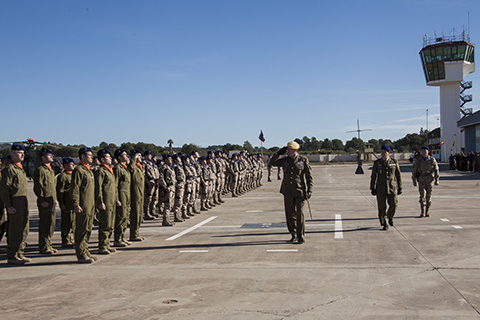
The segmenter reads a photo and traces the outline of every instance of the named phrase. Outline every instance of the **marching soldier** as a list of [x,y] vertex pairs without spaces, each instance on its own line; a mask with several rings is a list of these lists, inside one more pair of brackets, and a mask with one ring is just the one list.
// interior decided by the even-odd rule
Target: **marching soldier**
[[140,150],[134,149],[131,153],[132,160],[129,165],[129,169],[131,174],[131,201],[130,224],[130,241],[143,241],[144,237],[140,236],[139,231],[140,226],[142,222],[144,201],[145,178],[141,161],[142,154]]
[[8,263],[14,265],[22,265],[32,260],[24,256],[24,252],[25,242],[28,235],[29,227],[28,197],[27,182],[26,174],[21,163],[24,159],[25,154],[25,150],[23,146],[14,143],[11,148],[11,163],[2,171],[2,175],[0,183],[0,197],[7,211],[8,221],[8,230],[7,253]]
[[74,242],[75,218],[73,210],[73,201],[71,195],[71,189],[72,173],[75,167],[74,159],[66,157],[62,159],[64,170],[57,178],[56,188],[57,194],[57,198],[61,211],[61,231],[62,247],[66,248],[73,247]]
[[50,149],[42,148],[40,153],[42,164],[37,167],[34,174],[34,192],[37,197],[37,205],[39,213],[39,226],[38,230],[39,246],[39,252],[42,254],[54,254],[58,251],[52,247],[52,237],[55,229],[56,213],[56,190],[55,173],[50,165],[53,161],[53,153]]
[[114,247],[125,247],[132,244],[124,238],[127,227],[127,221],[129,220],[131,207],[131,175],[128,169],[130,159],[125,149],[119,148],[114,152],[114,156],[118,163],[114,166],[114,171],[116,183],[116,189],[120,206],[116,206],[114,233]]
[[82,147],[79,151],[80,164],[73,169],[72,178],[72,188],[71,188],[73,204],[75,214],[75,249],[77,258],[79,263],[93,263],[99,259],[90,253],[88,246],[88,242],[92,231],[95,209],[95,197],[94,176],[90,166],[93,160],[93,153],[90,147]]
[[[390,146],[384,145],[381,148],[381,159],[376,160],[373,165],[370,184],[371,194],[376,196],[377,200],[379,221],[385,231],[389,229],[388,224],[394,226],[393,218],[398,204],[397,195],[402,194],[402,184],[401,175],[397,160],[393,159],[389,157],[391,150]],[[389,220],[387,225],[386,216]],[[386,203],[388,203],[388,212],[387,207]]]
[[413,164],[412,170],[412,174],[413,186],[417,186],[418,181],[418,188],[420,196],[419,199],[421,211],[420,217],[429,217],[430,215],[429,211],[431,204],[431,199],[433,187],[433,184],[438,185],[439,175],[439,170],[437,162],[435,158],[429,155],[429,149],[426,145],[421,148],[421,157],[416,158]]
[[95,183],[96,205],[99,211],[98,218],[98,242],[99,254],[109,254],[117,251],[110,246],[110,238],[114,228],[116,207],[121,205],[117,195],[117,186],[113,170],[110,166],[112,162],[112,157],[110,151],[106,149],[102,149],[96,153],[100,162],[100,166],[94,174],[95,178]]
[[[305,242],[304,236],[305,224],[303,209],[305,201],[311,198],[313,186],[313,179],[309,162],[305,156],[298,154],[299,144],[293,141],[291,141],[284,147],[274,154],[270,161],[271,166],[279,166],[283,167],[284,177],[280,191],[284,196],[284,202],[287,225],[289,231],[292,236],[290,240],[293,243],[296,239],[300,245]],[[287,156],[279,159],[279,157],[287,151]]]

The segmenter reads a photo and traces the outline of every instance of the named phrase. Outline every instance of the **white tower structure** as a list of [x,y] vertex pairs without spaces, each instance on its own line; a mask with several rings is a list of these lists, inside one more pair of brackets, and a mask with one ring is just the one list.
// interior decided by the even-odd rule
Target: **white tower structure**
[[420,54],[425,75],[427,86],[440,86],[440,101],[441,141],[443,141],[441,148],[441,161],[447,161],[450,155],[461,152],[461,146],[464,141],[461,135],[463,134],[457,126],[457,121],[460,120],[461,112],[465,115],[465,110],[460,109],[468,98],[461,91],[461,86],[465,76],[475,71],[474,54],[474,46],[469,41],[469,37],[464,31],[460,36],[442,37],[437,37],[429,39],[424,35],[423,48],[419,54]]

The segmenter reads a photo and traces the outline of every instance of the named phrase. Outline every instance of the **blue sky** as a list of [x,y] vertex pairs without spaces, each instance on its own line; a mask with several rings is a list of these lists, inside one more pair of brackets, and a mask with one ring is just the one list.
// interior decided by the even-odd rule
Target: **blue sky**
[[[0,69],[0,103],[2,114],[0,141],[11,141],[29,138],[66,144],[98,145],[102,141],[117,143],[142,141],[164,146],[172,139],[177,147],[189,142],[202,146],[249,142],[260,146],[258,135],[262,129],[266,138],[265,147],[280,146],[295,138],[310,137],[348,140],[355,136],[357,117],[362,129],[372,129],[362,133],[362,139],[379,138],[395,140],[426,127],[426,108],[429,114],[429,129],[437,127],[439,115],[439,88],[426,86],[419,56],[423,34],[459,34],[467,26],[470,11],[470,34],[473,45],[480,37],[480,3],[476,0],[400,0],[366,1],[204,0],[164,1],[160,0],[44,1],[0,0]],[[472,80],[474,101],[467,106],[480,110],[480,71],[468,76],[465,80]]]

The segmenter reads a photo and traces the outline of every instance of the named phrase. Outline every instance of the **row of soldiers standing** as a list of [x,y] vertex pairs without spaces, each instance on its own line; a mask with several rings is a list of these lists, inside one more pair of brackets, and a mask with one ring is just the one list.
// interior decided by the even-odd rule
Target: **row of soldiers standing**
[[[61,229],[62,247],[74,247],[79,263],[94,263],[98,258],[90,253],[88,243],[92,230],[95,217],[98,221],[98,254],[109,254],[116,251],[115,247],[125,247],[131,245],[131,241],[143,241],[144,237],[140,236],[139,229],[144,219],[149,220],[161,217],[163,226],[172,226],[223,202],[222,195],[230,192],[235,197],[260,186],[263,169],[263,162],[260,156],[245,155],[245,153],[235,154],[229,159],[223,151],[209,152],[207,157],[200,157],[197,151],[190,154],[164,155],[161,160],[148,150],[142,155],[142,151],[134,149],[130,153],[130,157],[125,149],[117,149],[113,156],[106,148],[97,152],[99,166],[93,166],[93,151],[89,148],[80,148],[79,153],[80,162],[76,167],[73,158],[63,158],[64,171],[55,179],[55,174],[51,167],[53,160],[53,151],[43,147],[41,154],[42,163],[36,170],[34,177],[34,191],[37,197],[37,204],[39,212],[39,250],[41,254],[55,254],[58,250],[53,248],[52,238],[55,227],[56,204],[57,200],[61,210]],[[8,246],[7,254],[9,264],[20,265],[32,260],[24,256],[25,243],[29,225],[26,175],[21,164],[25,150],[21,145],[12,145],[12,162],[2,173],[0,184],[0,198],[7,208],[8,224],[7,238]],[[125,234],[129,223],[130,229],[130,239],[126,241]],[[200,199],[200,210],[196,207],[197,199]],[[113,233],[113,247],[109,242]]]

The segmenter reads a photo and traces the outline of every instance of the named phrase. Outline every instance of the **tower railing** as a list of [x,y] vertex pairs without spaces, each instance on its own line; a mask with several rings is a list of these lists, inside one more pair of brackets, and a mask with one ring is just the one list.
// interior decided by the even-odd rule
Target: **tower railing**
[[424,35],[423,40],[423,47],[425,47],[431,45],[442,43],[449,43],[461,41],[465,41],[469,43],[470,43],[470,36],[464,31],[459,35],[455,35],[455,34],[448,36],[443,36],[445,35],[439,36],[435,35],[434,37],[430,37],[429,38],[427,34]]

